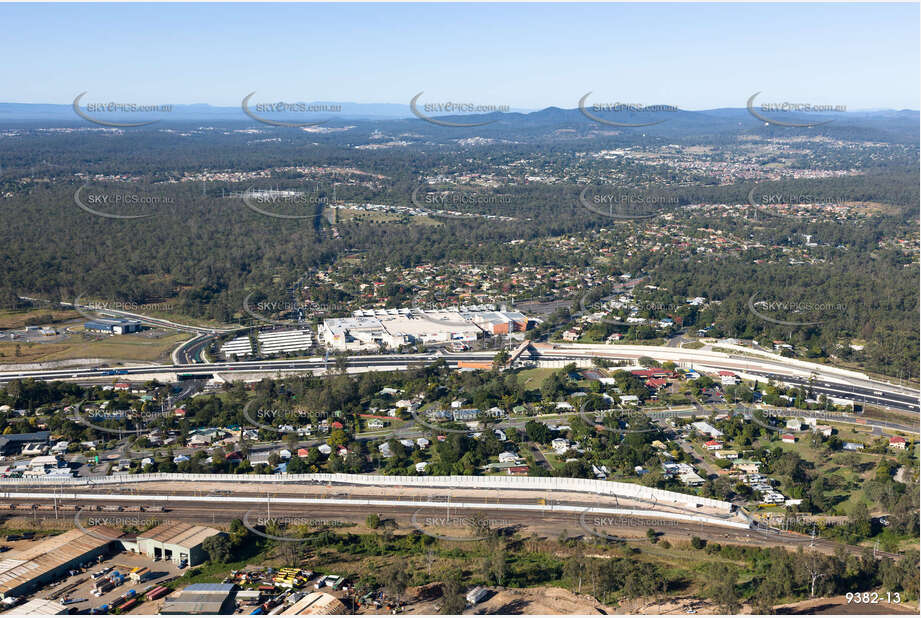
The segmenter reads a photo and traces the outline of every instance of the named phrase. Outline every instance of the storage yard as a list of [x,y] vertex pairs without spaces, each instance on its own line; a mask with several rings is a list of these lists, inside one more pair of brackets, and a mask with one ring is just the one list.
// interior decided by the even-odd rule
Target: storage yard
[[95,563],[98,558],[111,552],[116,542],[112,540],[121,536],[121,532],[113,528],[99,526],[87,529],[76,529],[37,542],[31,547],[7,552],[0,561],[0,599],[26,595],[81,568],[81,566]]
[[[140,604],[165,596],[170,590],[159,585],[179,577],[190,558],[194,561],[202,561],[201,542],[219,531],[179,522],[162,524],[133,538],[110,526],[79,526],[61,534],[30,541],[31,535],[15,540],[10,539],[21,535],[8,535],[7,541],[16,544],[0,559],[0,593],[4,606],[17,614],[25,612],[29,615],[68,613],[110,613],[118,607],[121,614]],[[143,613],[157,613],[151,606],[146,606]]]

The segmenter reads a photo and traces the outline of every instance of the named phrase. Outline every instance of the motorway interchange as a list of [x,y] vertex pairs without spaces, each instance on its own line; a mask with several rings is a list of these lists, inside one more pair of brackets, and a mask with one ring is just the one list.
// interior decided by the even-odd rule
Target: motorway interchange
[[[792,364],[784,365],[781,361],[709,352],[696,355],[691,351],[665,347],[645,346],[641,352],[613,350],[604,352],[559,346],[549,350],[542,346],[530,348],[522,357],[522,361],[556,363],[585,363],[596,357],[611,360],[635,360],[642,356],[719,370],[723,369],[797,386],[810,386],[815,393],[907,412],[919,413],[919,391],[888,383],[844,374],[815,364],[810,371]],[[275,373],[324,372],[331,370],[334,363],[322,356],[304,359],[275,361],[248,361],[137,366],[0,372],[0,384],[16,379],[63,380],[98,380],[121,376],[128,381],[132,378],[140,380],[156,379],[166,382],[188,379],[206,379],[241,374],[270,376]],[[461,361],[481,362],[493,360],[495,351],[480,352],[372,355],[355,355],[347,357],[349,371],[396,370],[443,360],[456,368]],[[202,340],[196,337],[194,341],[198,350]]]
[[[662,346],[607,346],[568,344],[538,344],[529,346],[520,360],[524,361],[556,363],[585,363],[596,357],[614,361],[620,360],[635,361],[642,357],[717,370],[730,370],[759,379],[768,379],[794,386],[810,386],[815,393],[906,412],[919,413],[919,390],[872,379],[865,375],[828,366],[788,359],[772,354],[745,355]],[[210,379],[222,374],[271,374],[279,372],[327,372],[334,363],[323,357],[277,361],[246,361],[211,363],[205,362],[204,351],[217,336],[234,332],[240,328],[209,328],[183,324],[126,311],[107,309],[102,313],[109,316],[136,319],[147,325],[187,332],[194,336],[173,350],[171,365],[123,367],[99,367],[85,369],[0,372],[0,384],[16,379],[29,378],[45,380],[92,380],[120,375],[144,380],[154,378],[166,382],[188,379]],[[392,370],[444,360],[455,368],[461,361],[480,362],[492,360],[496,351],[449,353],[440,350],[430,354],[349,355],[347,362],[350,371]],[[81,306],[62,302],[79,310]]]
[[[830,553],[840,544],[777,530],[752,522],[670,520],[655,506],[635,511],[624,521],[616,506],[607,514],[594,498],[557,497],[553,492],[536,493],[527,500],[496,496],[481,503],[451,497],[451,490],[433,488],[409,501],[386,493],[371,502],[352,495],[348,485],[327,485],[324,494],[311,496],[292,487],[279,486],[258,495],[230,480],[214,484],[219,488],[204,496],[192,483],[176,483],[156,499],[169,507],[171,519],[225,522],[255,509],[270,510],[276,516],[323,519],[338,518],[359,523],[371,509],[397,522],[402,527],[417,527],[422,513],[426,520],[470,516],[484,511],[506,523],[509,529],[549,534],[562,530],[620,540],[642,540],[648,527],[664,527],[668,536],[701,538],[766,546],[812,547]],[[780,358],[697,351],[665,346],[609,346],[603,350],[577,345],[533,345],[522,354],[520,362],[557,367],[570,363],[590,365],[593,358],[633,361],[646,357],[709,370],[730,370],[751,379],[773,380],[795,386],[808,386],[814,393],[915,414],[919,413],[919,391],[833,368]],[[203,352],[217,332],[196,328],[193,337],[173,351],[173,364],[0,372],[0,384],[23,378],[101,383],[115,379],[194,382],[212,378],[226,380],[301,373],[324,373],[337,370],[337,362],[321,357],[275,361],[201,362]],[[95,479],[89,477],[85,488],[0,483],[0,492],[12,511],[34,514],[37,507],[53,508],[56,516],[77,516],[77,503],[83,508],[105,508],[151,500],[151,490],[132,482],[111,486],[93,486]],[[366,355],[347,356],[347,371],[396,370],[443,361],[455,368],[464,361],[481,363],[493,360],[496,350],[479,352]],[[880,428],[917,432],[918,427],[876,420],[866,423]],[[599,531],[587,514],[613,516],[612,524]],[[841,422],[858,422],[855,415],[847,415]],[[865,549],[845,546],[846,551],[861,552]],[[173,322],[156,325],[176,328]],[[668,414],[685,415],[676,409]],[[420,531],[438,536],[435,530]]]

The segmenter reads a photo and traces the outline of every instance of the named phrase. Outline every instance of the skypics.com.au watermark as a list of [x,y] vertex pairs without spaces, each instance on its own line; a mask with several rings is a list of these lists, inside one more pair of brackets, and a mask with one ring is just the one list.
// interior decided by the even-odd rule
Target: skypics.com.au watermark
[[674,528],[678,526],[678,522],[674,520],[657,518],[651,519],[629,516],[616,515],[590,514],[591,509],[587,509],[580,514],[579,524],[582,529],[589,534],[605,540],[623,542],[630,540],[626,537],[612,533],[620,530],[637,528],[638,529]]
[[[266,299],[254,300],[257,295],[264,297],[262,292],[257,290],[248,294],[243,301],[243,309],[245,313],[257,321],[267,324],[297,327],[314,318],[327,317],[331,314],[349,311],[348,305],[339,303],[315,303],[311,301],[295,301],[291,300],[275,301]],[[293,316],[293,319],[286,319],[281,316]]]
[[819,303],[797,300],[793,301],[777,300],[756,300],[758,293],[754,293],[748,300],[748,309],[759,318],[772,323],[785,326],[808,326],[821,324],[829,319],[829,317],[820,320],[798,321],[780,319],[769,314],[778,314],[784,317],[797,314],[806,314],[814,316],[822,315],[827,316],[831,314],[841,315],[848,309],[845,304],[825,302]]
[[580,206],[589,212],[616,220],[629,220],[648,219],[661,214],[668,209],[679,205],[679,199],[675,196],[651,195],[628,191],[614,191],[587,186],[580,193],[578,199]]
[[[419,509],[411,516],[411,524],[413,528],[428,536],[447,541],[462,542],[467,542],[483,540],[503,529],[512,525],[512,521],[507,519],[494,518],[478,515],[465,516],[457,515],[420,515],[423,509]],[[455,535],[445,534],[441,531],[458,530],[467,529],[470,535]]]
[[[100,432],[114,435],[120,437],[135,436],[152,428],[151,423],[172,418],[169,413],[159,410],[104,410],[100,409],[84,412],[83,408],[86,402],[81,402],[74,405],[74,421]],[[135,427],[131,429],[112,428],[97,424],[106,420],[130,422]]]
[[278,120],[266,117],[265,114],[282,114],[323,113],[340,113],[342,109],[341,105],[336,104],[318,103],[288,102],[283,101],[260,103],[251,103],[250,99],[257,93],[253,91],[241,100],[242,111],[249,117],[256,121],[270,126],[298,128],[315,126],[327,123],[329,119],[310,122],[297,122]]
[[160,214],[168,207],[176,206],[174,198],[158,193],[153,194],[143,191],[135,183],[119,183],[115,186],[104,185],[95,181],[88,181],[75,191],[73,198],[76,205],[83,210],[89,213],[103,218],[128,220],[148,218]]
[[326,196],[312,192],[296,189],[284,189],[276,188],[258,189],[251,187],[243,192],[230,192],[229,197],[239,196],[247,207],[253,211],[266,216],[282,219],[315,219],[323,216],[323,209],[331,203]]
[[755,207],[793,205],[830,206],[838,206],[854,200],[841,196],[834,196],[830,197],[816,194],[793,192],[761,190],[757,186],[752,188],[748,195],[748,201],[750,205]]
[[497,118],[483,121],[466,123],[449,121],[433,117],[428,114],[441,114],[450,115],[506,113],[510,111],[510,106],[502,104],[489,104],[469,102],[456,102],[448,101],[419,104],[419,99],[425,92],[421,91],[410,100],[410,111],[417,117],[425,121],[439,126],[464,128],[484,126],[496,122]]
[[100,318],[100,314],[123,312],[124,313],[135,313],[142,311],[147,313],[170,312],[176,307],[170,303],[158,303],[140,304],[134,301],[112,300],[83,300],[84,293],[75,298],[71,305],[81,316],[89,320],[95,320]]
[[639,122],[625,122],[614,120],[597,115],[603,113],[638,114],[651,113],[672,113],[680,111],[677,106],[661,104],[650,105],[618,102],[610,103],[593,103],[590,110],[585,104],[592,92],[587,92],[579,101],[578,106],[581,113],[592,121],[609,126],[627,128],[652,126],[666,122],[669,118]]
[[764,115],[769,113],[782,114],[794,113],[798,114],[821,113],[843,113],[847,111],[846,105],[835,105],[798,102],[781,102],[761,103],[756,108],[754,101],[762,92],[755,92],[747,101],[746,106],[751,115],[761,121],[773,125],[798,128],[806,128],[820,126],[833,122],[833,119],[816,122],[796,122],[784,120],[780,120],[775,117],[771,117]]
[[423,184],[415,187],[410,196],[413,206],[427,215],[441,218],[460,219],[480,218],[507,221],[515,221],[514,217],[461,210],[452,210],[452,208],[463,208],[491,206],[508,206],[514,202],[513,196],[498,194],[489,194],[460,190],[437,190]]
[[80,108],[81,99],[89,92],[85,91],[75,98],[72,106],[74,111],[79,117],[97,125],[114,128],[126,128],[147,126],[160,121],[153,120],[129,123],[101,119],[93,115],[105,114],[156,113],[171,113],[174,107],[170,104],[161,104],[157,105],[108,101],[110,102],[86,103],[86,112]]
[[[453,206],[484,205],[506,205],[511,204],[512,200],[511,196],[503,195],[486,195],[463,193],[429,192],[421,196],[421,200],[414,200],[414,202],[421,201],[421,205],[441,208]],[[418,194],[414,193],[418,197]]]
[[[471,429],[455,429],[438,425],[435,418],[429,419],[424,418],[422,414],[410,407],[410,413],[415,423],[430,430],[434,431],[439,434],[445,434],[450,433],[466,435],[471,433]],[[452,423],[463,424],[463,422],[453,420],[453,416],[450,418],[445,417],[443,421]]]
[[[99,513],[82,509],[74,514],[74,523],[76,527],[92,537],[105,541],[117,541],[121,539],[120,535],[114,533],[127,528],[140,531],[147,530],[163,523],[160,519],[147,517],[140,515]],[[142,508],[135,504],[126,506],[110,506],[117,511],[126,508],[137,510]],[[113,533],[109,533],[110,529]]]
[[314,518],[295,516],[279,516],[270,514],[270,505],[264,509],[264,515],[257,513],[257,508],[251,509],[243,514],[242,523],[248,530],[261,537],[282,542],[303,542],[307,540],[304,533],[310,530],[349,527],[355,524],[351,522],[336,519]]
[[256,407],[257,400],[248,401],[242,412],[244,418],[252,424],[262,429],[280,434],[292,433],[291,429],[285,428],[288,423],[318,422],[331,417],[326,412],[312,411],[301,408],[274,408]]

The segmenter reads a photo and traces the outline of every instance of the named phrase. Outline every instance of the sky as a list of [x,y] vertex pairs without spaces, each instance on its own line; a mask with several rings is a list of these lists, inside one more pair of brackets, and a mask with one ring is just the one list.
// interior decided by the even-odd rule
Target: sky
[[675,105],[686,110],[744,106],[749,96],[760,91],[759,101],[846,105],[848,109],[919,108],[919,4],[899,4],[285,4],[0,4],[0,102],[70,104],[78,93],[89,91],[87,99],[139,103],[209,104],[235,107],[251,91],[264,101],[326,101],[405,104],[421,90],[426,101],[459,101],[516,108],[576,107],[580,98],[591,90],[590,101]]

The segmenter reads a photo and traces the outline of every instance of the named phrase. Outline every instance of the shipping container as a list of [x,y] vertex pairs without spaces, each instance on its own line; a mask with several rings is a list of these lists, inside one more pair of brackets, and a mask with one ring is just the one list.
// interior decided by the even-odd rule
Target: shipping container
[[159,586],[147,593],[146,598],[149,601],[157,599],[163,596],[169,592],[169,589],[161,586]]
[[129,610],[139,603],[137,597],[129,600],[123,604],[117,607],[116,610],[120,612],[124,612]]

